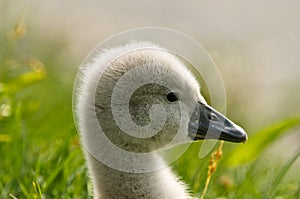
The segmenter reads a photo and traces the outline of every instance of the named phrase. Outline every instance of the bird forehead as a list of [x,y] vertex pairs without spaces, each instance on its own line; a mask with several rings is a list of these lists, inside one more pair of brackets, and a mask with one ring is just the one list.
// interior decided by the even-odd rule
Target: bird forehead
[[136,75],[143,78],[151,75],[154,80],[155,80],[180,86],[180,85],[185,87],[188,86],[197,87],[198,83],[196,82],[194,77],[186,67],[179,60],[176,56],[164,50],[160,49],[142,49],[127,53],[115,60],[112,64],[113,67],[123,70],[127,72],[135,68],[140,68],[140,70],[136,70]]

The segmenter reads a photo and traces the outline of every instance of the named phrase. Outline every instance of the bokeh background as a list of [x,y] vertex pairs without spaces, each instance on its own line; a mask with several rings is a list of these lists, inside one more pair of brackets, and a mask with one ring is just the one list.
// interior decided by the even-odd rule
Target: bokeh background
[[[300,96],[299,92],[300,78],[300,11],[300,2],[295,0],[279,1],[261,1],[257,0],[247,1],[230,0],[220,1],[198,1],[192,0],[182,1],[160,0],[144,1],[131,0],[127,1],[91,1],[67,0],[39,1],[35,0],[21,1],[0,0],[0,51],[1,55],[0,76],[0,113],[0,150],[1,154],[0,167],[0,197],[7,198],[7,196],[20,198],[60,196],[79,197],[90,197],[90,185],[86,186],[86,169],[82,158],[71,165],[77,165],[66,171],[70,163],[69,155],[82,157],[72,118],[71,106],[72,86],[78,67],[87,54],[99,43],[114,34],[133,28],[155,26],[174,29],[189,35],[205,47],[219,68],[225,85],[227,96],[227,115],[246,129],[250,137],[261,130],[287,120],[300,118]],[[259,156],[260,166],[252,173],[273,168],[278,173],[291,158],[300,145],[300,129],[295,124],[292,128],[288,128],[285,133],[273,141]],[[300,162],[296,160],[280,181],[289,186],[291,195],[282,192],[284,197],[294,197],[299,194],[300,176],[298,169]],[[224,175],[219,173],[215,180],[219,187],[225,186],[223,191],[217,191],[212,188],[208,196],[236,197],[231,188],[221,184]],[[188,167],[186,160],[183,165],[179,162],[175,168],[188,183],[194,175],[181,167]],[[225,175],[235,189],[239,188],[237,179],[231,170]],[[191,187],[196,192],[201,192],[205,177],[198,182],[194,178]],[[254,187],[248,198],[262,197],[258,187]],[[274,184],[273,182],[259,181],[258,186],[262,184]],[[205,164],[208,158],[192,164]],[[66,187],[66,182],[70,188],[62,190],[57,187],[61,186]],[[200,173],[206,174],[204,167]],[[194,145],[195,151],[200,148]],[[264,178],[273,175],[269,173]]]

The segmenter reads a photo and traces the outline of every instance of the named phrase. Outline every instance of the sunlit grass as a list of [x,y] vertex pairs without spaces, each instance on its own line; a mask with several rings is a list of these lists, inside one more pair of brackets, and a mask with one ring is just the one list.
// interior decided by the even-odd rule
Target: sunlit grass
[[[73,123],[71,106],[72,94],[72,81],[75,77],[76,67],[68,73],[64,73],[64,64],[69,62],[60,58],[58,49],[63,48],[64,41],[58,41],[54,44],[47,42],[37,44],[29,38],[30,31],[26,30],[23,14],[17,23],[3,33],[0,40],[0,152],[1,156],[0,165],[0,198],[91,198],[91,188],[78,137]],[[299,118],[289,118],[283,121],[275,123],[255,134],[250,135],[249,140],[246,144],[242,145],[224,143],[224,154],[218,163],[218,167],[211,179],[205,198],[274,198],[278,197],[287,198],[299,198],[300,186],[299,172],[294,178],[284,179],[286,174],[299,156],[297,151],[286,163],[270,162],[265,162],[263,153],[271,144],[294,128],[299,125]],[[204,188],[207,177],[207,168],[209,164],[209,156],[199,160],[198,155],[201,143],[194,143],[185,154],[177,160],[173,166],[182,178],[199,197]]]

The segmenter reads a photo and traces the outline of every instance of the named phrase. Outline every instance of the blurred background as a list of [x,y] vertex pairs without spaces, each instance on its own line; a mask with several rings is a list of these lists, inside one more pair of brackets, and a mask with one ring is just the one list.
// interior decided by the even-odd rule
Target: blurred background
[[[57,186],[58,173],[65,169],[64,158],[69,155],[70,146],[79,148],[72,120],[71,106],[72,86],[78,67],[87,54],[99,43],[112,35],[129,29],[148,26],[155,26],[174,29],[188,35],[204,46],[218,66],[225,85],[227,96],[227,115],[234,121],[243,126],[250,136],[265,128],[300,116],[300,96],[299,92],[300,78],[300,25],[300,2],[295,0],[279,1],[280,0],[266,1],[253,0],[249,1],[228,0],[222,1],[198,1],[192,0],[182,1],[160,0],[144,1],[131,0],[127,1],[99,1],[59,0],[47,1],[27,0],[15,2],[7,0],[0,0],[0,51],[1,55],[0,76],[0,120],[0,151],[4,161],[0,160],[0,173],[14,173],[15,177],[8,176],[1,178],[0,191],[3,198],[9,194],[23,198],[32,194],[41,195],[58,196],[48,190]],[[263,151],[264,156],[258,158],[262,163],[279,164],[278,168],[291,158],[300,145],[300,131],[298,123],[287,130]],[[300,161],[296,160],[287,174],[287,178],[296,184],[292,189],[297,193],[297,185],[300,181],[297,171]],[[73,184],[76,172],[82,175],[78,182],[87,176],[82,158],[77,163],[82,171],[64,171],[67,179],[74,177],[69,183]],[[26,171],[19,166],[16,173],[8,168],[14,161],[29,165]],[[47,152],[47,147],[37,146],[41,142],[46,142],[45,146],[58,146],[58,151]],[[59,160],[61,164],[45,165],[45,172],[42,168],[42,161]],[[62,149],[65,140],[71,140],[68,149]],[[60,168],[55,175],[50,172],[51,167]],[[67,191],[71,197],[77,189],[73,188]],[[90,188],[79,185],[88,194]],[[192,184],[194,190],[203,186]],[[20,155],[27,158],[18,161]],[[185,173],[175,166],[181,175]],[[45,178],[47,172],[52,179]],[[226,197],[231,198],[231,193],[227,193]],[[29,153],[37,156],[35,160]],[[82,156],[80,150],[77,155]],[[188,182],[188,178],[182,177]],[[61,157],[61,153],[66,155]]]

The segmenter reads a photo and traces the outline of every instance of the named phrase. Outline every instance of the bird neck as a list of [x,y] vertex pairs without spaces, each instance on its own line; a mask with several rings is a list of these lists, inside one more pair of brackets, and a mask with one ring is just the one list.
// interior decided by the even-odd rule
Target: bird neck
[[[186,188],[184,184],[180,182],[176,175],[173,173],[169,167],[165,167],[156,171],[140,173],[126,172],[116,170],[105,165],[100,162],[93,157],[87,153],[89,167],[92,177],[94,187],[94,198],[98,199],[99,198],[166,198],[179,199],[190,198]],[[152,157],[154,158],[147,163],[154,164],[162,160],[158,155]]]

